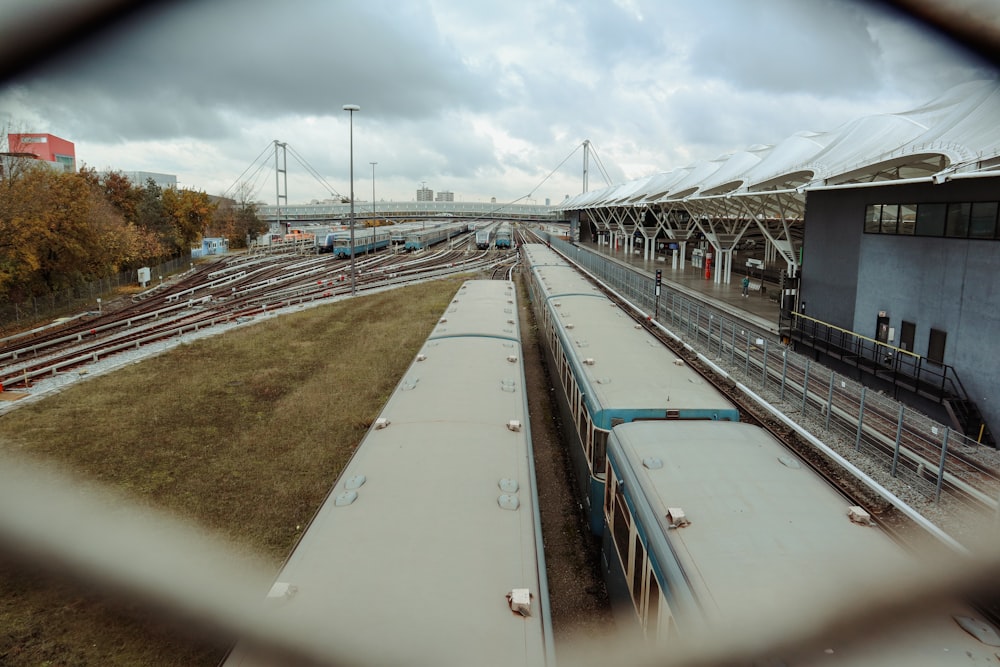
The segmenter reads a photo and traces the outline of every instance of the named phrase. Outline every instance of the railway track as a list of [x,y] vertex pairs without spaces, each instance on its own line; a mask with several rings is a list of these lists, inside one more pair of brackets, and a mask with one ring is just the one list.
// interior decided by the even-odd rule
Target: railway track
[[[741,410],[741,419],[766,429],[812,466],[855,505],[861,506],[881,525],[901,542],[926,548],[928,542],[939,547],[945,543],[916,528],[920,511],[907,507],[899,509],[890,498],[877,491],[840,461],[824,452],[744,391],[735,379],[721,375],[694,348],[708,349],[707,357],[729,358],[733,364],[742,366],[749,384],[775,383],[805,391],[810,410],[819,415],[831,394],[838,398],[826,419],[853,429],[859,443],[863,442],[867,448],[878,448],[877,454],[893,460],[893,476],[904,471],[911,484],[922,482],[924,496],[938,484],[969,514],[996,511],[998,472],[957,451],[945,451],[898,429],[896,416],[874,410],[872,405],[865,405],[864,419],[857,419],[861,406],[847,395],[840,396],[826,385],[821,388],[814,378],[797,375],[784,366],[784,354],[768,354],[765,342],[763,354],[753,354],[749,348],[754,344],[748,335],[747,351],[740,350],[740,341],[733,331],[731,340],[723,336],[716,320],[708,310],[684,313],[684,317],[661,311],[661,319],[678,319],[679,327],[670,327],[685,339],[676,338],[652,321],[650,316],[597,282],[599,286],[619,307],[732,400]],[[529,242],[546,242],[542,239],[525,238]]]
[[[350,261],[327,255],[304,255],[296,252],[270,256],[236,256],[201,266],[168,283],[159,284],[132,299],[108,305],[100,314],[90,313],[53,325],[10,337],[0,343],[0,386],[5,390],[29,389],[35,381],[73,371],[114,355],[220,325],[243,322],[278,309],[351,295]],[[513,262],[513,253],[467,252],[462,249],[449,248],[406,254],[383,251],[355,257],[354,289],[359,292],[467,271],[497,272],[499,266]]]

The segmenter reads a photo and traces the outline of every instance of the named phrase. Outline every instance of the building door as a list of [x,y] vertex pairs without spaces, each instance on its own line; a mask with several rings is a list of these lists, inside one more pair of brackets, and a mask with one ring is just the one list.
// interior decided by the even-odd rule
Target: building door
[[877,318],[876,331],[876,340],[882,343],[888,343],[889,331],[889,317],[884,312],[880,312]]
[[940,364],[944,364],[944,359],[946,340],[946,332],[932,328],[930,331],[927,356],[928,360],[934,363]]
[[915,333],[915,323],[905,321],[902,321],[900,336],[900,347],[905,350],[912,352],[914,348],[913,348]]

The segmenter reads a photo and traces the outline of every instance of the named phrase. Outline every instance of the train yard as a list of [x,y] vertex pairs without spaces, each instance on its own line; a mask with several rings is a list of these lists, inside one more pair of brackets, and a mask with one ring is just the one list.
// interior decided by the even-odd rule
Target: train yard
[[42,380],[73,372],[118,354],[192,334],[240,324],[285,308],[314,305],[356,292],[366,292],[469,271],[487,271],[501,275],[513,260],[510,252],[479,251],[469,247],[468,235],[453,239],[448,245],[415,253],[385,251],[355,257],[353,282],[350,260],[331,254],[302,253],[301,249],[227,257],[200,265],[173,280],[162,282],[130,299],[106,305],[100,312],[92,312],[0,340],[0,387],[7,391],[28,390]]
[[[0,341],[0,380],[7,391],[31,393],[49,378],[79,374],[100,360],[198,333],[218,331],[279,312],[326,302],[358,292],[371,292],[395,285],[472,271],[498,279],[507,276],[518,254],[497,249],[477,251],[469,236],[450,240],[446,249],[410,254],[385,250],[355,257],[354,279],[348,259],[294,252],[236,256],[200,265],[178,278],[159,285],[133,298],[61,323]],[[908,473],[899,482],[949,489],[950,503],[933,507],[943,512],[985,514],[996,511],[998,473],[989,456],[977,456],[958,450],[943,450],[901,431],[893,414],[853,400],[849,394],[831,389],[784,363],[783,356],[728,338],[720,330],[714,339],[712,318],[699,316],[683,326],[716,347],[711,355],[702,354],[631,303],[609,292],[619,310],[630,315],[685,365],[695,370],[739,408],[739,420],[765,429],[824,476],[845,497],[845,503],[863,507],[880,527],[914,549],[943,544],[955,549],[958,545],[932,531],[913,531],[915,524],[926,522],[927,507],[907,508],[898,498],[836,455],[821,450],[809,433],[764,406],[747,379],[741,381],[731,368],[743,368],[745,377],[762,377],[764,386],[797,388],[820,421],[841,420],[856,430],[856,440],[880,451]],[[952,518],[936,519],[952,527]],[[730,373],[721,368],[728,358]]]

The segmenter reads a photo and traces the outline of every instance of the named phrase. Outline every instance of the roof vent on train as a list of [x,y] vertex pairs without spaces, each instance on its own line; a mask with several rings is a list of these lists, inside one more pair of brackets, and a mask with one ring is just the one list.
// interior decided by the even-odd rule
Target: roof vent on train
[[516,479],[507,478],[503,478],[498,481],[498,485],[500,489],[506,493],[511,494],[517,492],[519,488],[519,484]]
[[500,508],[512,511],[516,511],[519,507],[519,500],[517,496],[513,494],[501,494],[498,498],[498,504]]
[[610,384],[613,380],[609,377],[599,377],[594,379],[597,384],[604,385]]
[[502,391],[506,392],[511,393],[515,392],[516,388],[516,382],[512,379],[501,379],[500,383]]
[[358,474],[350,477],[345,481],[345,488],[349,490],[357,489],[364,485],[366,481],[366,476],[362,474]]
[[642,459],[642,463],[645,468],[652,470],[661,469],[663,466],[663,461],[658,457],[646,457]]
[[575,326],[575,324],[571,323],[566,323],[565,326],[566,329],[573,329]]
[[850,506],[847,513],[851,522],[859,525],[868,526],[872,525],[870,514],[859,506]]
[[522,425],[519,420],[509,420],[506,426],[507,426],[508,430],[515,432],[520,432]]
[[594,358],[586,358],[583,360],[583,364],[591,366],[595,365],[596,362]]
[[666,519],[670,528],[678,528],[690,525],[690,521],[686,516],[682,508],[674,507],[668,507]]
[[524,617],[530,617],[531,613],[530,609],[532,596],[529,589],[524,588],[522,589],[513,589],[506,595],[506,599],[512,611]]
[[801,469],[801,465],[798,459],[788,456],[779,456],[778,459],[780,463],[789,468],[794,469]]
[[506,360],[511,363],[516,363],[519,359],[517,355],[511,354],[506,357]]
[[353,503],[358,497],[357,491],[353,490],[347,490],[338,495],[335,500],[335,506],[340,507],[347,506]]
[[673,362],[674,366],[681,366],[685,365],[683,360],[679,358],[675,358]]
[[413,389],[417,386],[419,382],[419,378],[415,379],[409,380],[404,380],[400,385],[402,391],[408,391]]
[[982,620],[965,616],[953,616],[953,620],[964,630],[981,642],[989,646],[1000,646],[1000,637],[995,628]]
[[390,420],[384,417],[380,417],[375,420],[374,425],[375,430],[380,430],[386,428],[391,424]]
[[442,318],[439,319],[439,323],[445,323],[448,321],[447,318],[442,317]]
[[287,582],[279,582],[274,583],[266,596],[266,599],[273,600],[283,600],[292,598],[298,591],[298,587],[297,586]]

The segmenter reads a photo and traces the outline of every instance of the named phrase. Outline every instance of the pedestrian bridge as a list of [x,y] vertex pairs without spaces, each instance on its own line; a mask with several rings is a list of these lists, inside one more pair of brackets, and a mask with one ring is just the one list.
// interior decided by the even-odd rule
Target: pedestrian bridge
[[[508,220],[550,222],[562,220],[564,214],[550,206],[531,204],[504,204],[489,202],[413,202],[378,201],[373,204],[369,202],[354,202],[354,215],[356,220],[386,219],[397,221],[443,217],[455,218],[467,220]],[[266,222],[295,224],[315,222],[320,223],[349,221],[351,217],[351,203],[327,203],[274,206],[268,205],[258,207],[257,217]]]

